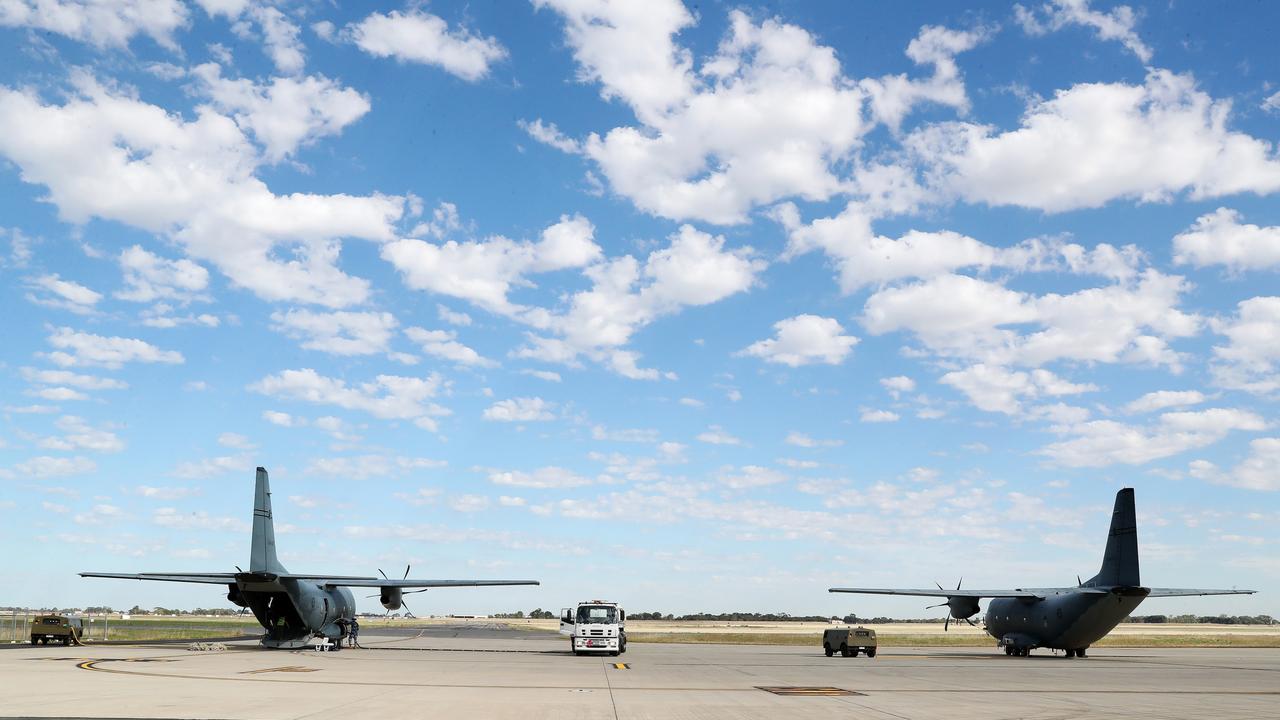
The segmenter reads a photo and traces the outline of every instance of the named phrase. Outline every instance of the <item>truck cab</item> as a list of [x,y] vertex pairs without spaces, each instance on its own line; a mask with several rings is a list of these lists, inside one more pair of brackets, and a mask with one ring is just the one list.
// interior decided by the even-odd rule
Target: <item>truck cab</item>
[[626,652],[625,612],[617,603],[595,600],[588,602],[582,602],[571,608],[563,608],[561,612],[559,633],[570,637],[571,651],[576,655],[588,653],[607,653],[613,657]]

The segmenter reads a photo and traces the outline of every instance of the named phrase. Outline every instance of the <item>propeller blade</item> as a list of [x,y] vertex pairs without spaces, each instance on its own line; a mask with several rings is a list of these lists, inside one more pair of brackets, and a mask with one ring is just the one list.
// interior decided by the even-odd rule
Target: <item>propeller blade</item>
[[368,598],[380,597],[380,593],[378,594],[374,594],[366,596]]
[[237,565],[236,564],[236,568],[239,573],[243,574],[243,570]]
[[926,606],[925,610],[926,609],[931,609],[939,607],[947,606],[949,604],[945,602],[934,605]]
[[389,579],[387,575],[385,573],[380,567],[378,570],[381,575],[382,575],[384,579]]
[[404,604],[402,599],[402,607],[404,608],[407,617],[412,617],[417,618],[412,612],[407,606],[407,604]]
[[411,565],[407,563],[405,572],[402,578],[402,580],[407,578],[410,571]]
[[957,584],[956,589],[956,591],[960,590],[963,579],[963,577],[962,576]]
[[431,588],[423,588],[417,590],[403,591],[402,594],[411,594],[425,592]]
[[976,623],[975,623],[969,618],[965,618],[965,620],[970,626],[974,627],[978,627]]
[[949,624],[951,617],[949,613],[945,618],[944,623],[944,632],[949,631]]
[[1077,575],[1078,587],[1082,587],[1083,583],[1079,575]]
[[945,592],[945,589],[936,581],[935,580],[935,584],[941,591]]

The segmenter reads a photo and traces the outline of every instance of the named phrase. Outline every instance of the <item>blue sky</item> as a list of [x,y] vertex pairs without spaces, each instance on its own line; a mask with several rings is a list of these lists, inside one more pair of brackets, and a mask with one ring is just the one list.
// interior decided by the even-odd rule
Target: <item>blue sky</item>
[[1183,3],[873,4],[602,3],[588,0],[332,7],[325,3],[216,0],[90,3],[63,1],[0,8],[0,300],[4,307],[0,495],[6,553],[7,604],[220,605],[208,588],[80,580],[75,571],[222,571],[247,561],[253,466],[271,470],[282,559],[289,568],[357,575],[413,564],[415,577],[540,578],[542,588],[440,591],[414,597],[415,612],[477,612],[562,606],[589,596],[617,598],[636,611],[771,610],[924,616],[919,602],[827,595],[830,585],[1057,585],[1097,570],[1115,489],[1136,486],[1146,584],[1258,588],[1257,597],[1149,602],[1141,612],[1272,612],[1280,583],[1280,291],[1280,172],[1275,10],[1263,3],[1243,12]]

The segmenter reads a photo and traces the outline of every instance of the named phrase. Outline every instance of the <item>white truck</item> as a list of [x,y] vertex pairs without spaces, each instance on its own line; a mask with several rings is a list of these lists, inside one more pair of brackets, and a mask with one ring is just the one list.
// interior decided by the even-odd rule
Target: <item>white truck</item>
[[562,609],[560,621],[560,634],[570,636],[571,651],[576,655],[587,653],[605,653],[615,656],[626,652],[625,612],[617,603],[595,600],[588,602],[581,602],[575,607]]

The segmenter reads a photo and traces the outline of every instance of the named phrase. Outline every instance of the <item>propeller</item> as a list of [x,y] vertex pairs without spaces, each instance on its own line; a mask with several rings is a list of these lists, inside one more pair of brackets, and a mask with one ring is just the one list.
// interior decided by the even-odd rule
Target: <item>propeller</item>
[[[925,607],[925,609],[931,609],[941,607],[948,607],[948,612],[944,620],[944,632],[949,631],[950,620],[955,616],[956,605],[953,605],[954,597],[948,594],[945,602]],[[978,626],[968,617],[956,619],[962,619],[971,626],[976,627]],[[960,591],[964,577],[961,577],[957,584],[955,590]],[[935,580],[935,585],[944,593],[949,592]],[[978,610],[975,602],[973,609],[974,613]]]

